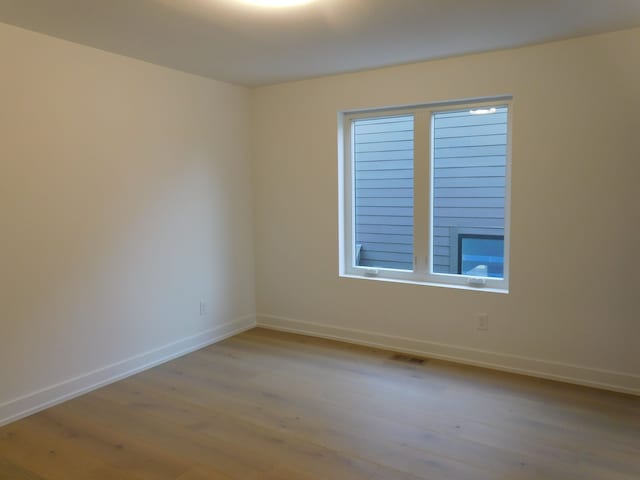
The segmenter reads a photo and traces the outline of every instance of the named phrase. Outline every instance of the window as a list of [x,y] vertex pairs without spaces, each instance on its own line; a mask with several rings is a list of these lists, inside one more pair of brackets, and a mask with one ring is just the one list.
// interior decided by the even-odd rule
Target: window
[[504,266],[504,235],[497,235],[458,234],[458,266],[457,273],[460,274],[498,278],[503,278]]
[[343,187],[341,191],[342,236],[341,272],[346,275],[367,276],[436,284],[459,285],[505,291],[508,287],[508,226],[510,147],[510,99],[501,98],[494,101],[421,106],[343,114],[341,153]]

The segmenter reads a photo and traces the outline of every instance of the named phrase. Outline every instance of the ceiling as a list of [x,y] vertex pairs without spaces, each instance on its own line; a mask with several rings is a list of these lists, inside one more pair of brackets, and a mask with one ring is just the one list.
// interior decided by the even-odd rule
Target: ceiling
[[541,42],[627,28],[640,25],[640,0],[318,0],[305,6],[271,9],[247,5],[240,0],[0,0],[0,21],[86,45],[212,78],[250,86],[262,85],[303,78],[352,71]]

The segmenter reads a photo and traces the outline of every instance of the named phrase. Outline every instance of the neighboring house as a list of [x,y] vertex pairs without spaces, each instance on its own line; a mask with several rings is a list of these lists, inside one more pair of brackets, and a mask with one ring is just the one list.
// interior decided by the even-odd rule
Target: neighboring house
[[[432,187],[433,215],[433,271],[439,273],[470,273],[476,275],[502,276],[504,224],[505,176],[507,148],[507,109],[498,108],[491,111],[464,111],[436,113],[433,118],[432,155],[434,176]],[[414,125],[412,116],[404,115],[356,121],[354,131],[355,185],[356,261],[358,265],[411,270],[413,265],[413,149]]]

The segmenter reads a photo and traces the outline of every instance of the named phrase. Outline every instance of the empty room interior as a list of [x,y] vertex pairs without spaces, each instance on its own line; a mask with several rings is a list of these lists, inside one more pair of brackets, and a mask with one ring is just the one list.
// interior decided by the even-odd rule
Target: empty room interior
[[639,480],[640,469],[640,1],[625,0],[0,0],[0,314],[0,480]]

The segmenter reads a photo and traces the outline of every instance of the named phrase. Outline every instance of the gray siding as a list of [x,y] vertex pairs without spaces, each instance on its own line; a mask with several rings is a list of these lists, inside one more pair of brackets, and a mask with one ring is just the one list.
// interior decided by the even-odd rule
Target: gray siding
[[354,121],[355,197],[355,244],[360,246],[358,264],[362,266],[403,269],[412,269],[413,263],[413,116],[399,116],[360,120]]
[[457,273],[457,241],[459,233],[504,235],[504,212],[507,133],[507,107],[497,109],[496,113],[484,115],[471,115],[468,110],[435,114],[433,121],[433,183],[434,271],[441,273]]
[[[468,110],[435,114],[433,120],[433,237],[434,271],[442,273],[457,273],[457,241],[459,233],[504,235],[504,213],[507,129],[507,111],[505,107],[487,115],[471,115]],[[412,270],[413,265],[413,116],[402,115],[354,121],[355,242],[359,247],[358,265]]]

